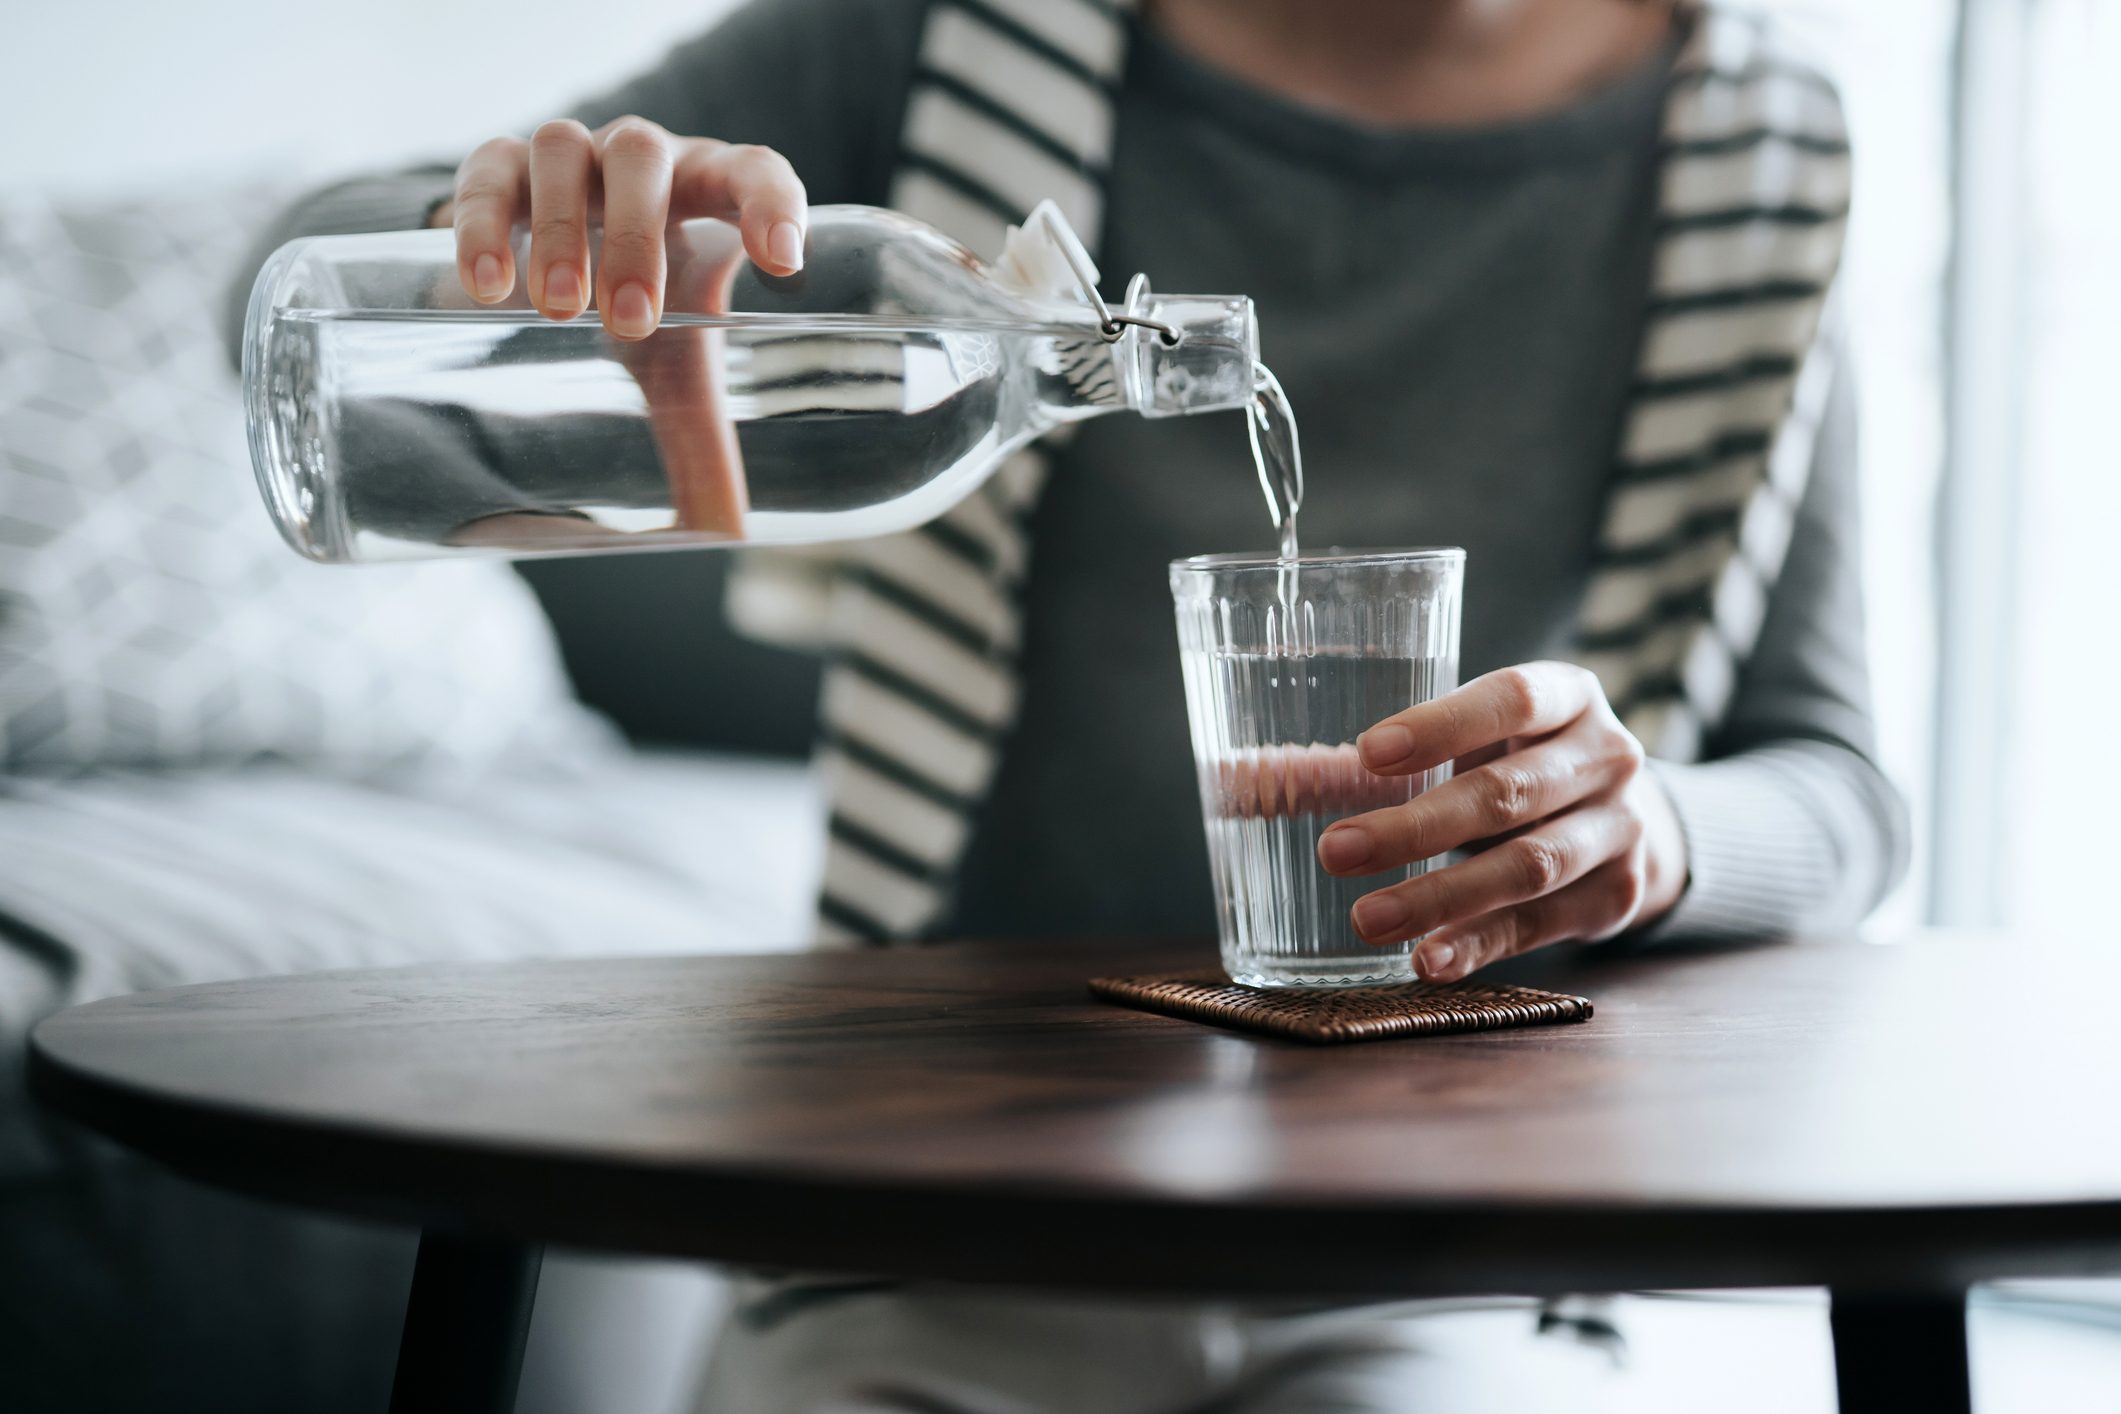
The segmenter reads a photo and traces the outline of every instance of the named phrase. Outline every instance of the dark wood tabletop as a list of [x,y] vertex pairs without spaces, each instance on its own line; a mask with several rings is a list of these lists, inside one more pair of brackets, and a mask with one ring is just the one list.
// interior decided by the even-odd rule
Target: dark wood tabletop
[[241,1190],[448,1231],[789,1267],[1101,1289],[1331,1295],[1790,1283],[1953,1288],[1989,1275],[2091,1270],[2121,1257],[2121,1132],[2112,1101],[2121,1070],[2121,968],[2102,951],[2044,956],[2004,939],[1789,945],[1628,957],[1586,948],[1506,975],[1592,997],[1590,1023],[1324,1048],[1255,1038],[1092,1001],[1087,977],[1210,963],[1205,949],[1139,945],[981,945],[783,956],[466,965],[252,980],[110,999],[47,1020],[34,1035],[34,1088],[51,1105],[183,1171]]

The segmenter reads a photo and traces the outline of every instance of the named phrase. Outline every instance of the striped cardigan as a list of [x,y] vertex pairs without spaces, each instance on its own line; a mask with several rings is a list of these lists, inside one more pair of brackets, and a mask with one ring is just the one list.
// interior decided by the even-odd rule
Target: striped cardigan
[[[1760,631],[1801,499],[1832,368],[1819,327],[1842,248],[1850,180],[1845,124],[1834,89],[1758,18],[1712,6],[1694,11],[1667,89],[1655,251],[1641,348],[1571,656],[1597,674],[1618,713],[1655,756],[1690,761],[1721,719]],[[1015,711],[1028,519],[1049,466],[1044,448],[1019,452],[971,498],[917,531],[825,551],[748,554],[732,586],[731,613],[741,628],[775,641],[804,641],[827,650],[819,755],[831,815],[818,929],[821,942],[859,945],[918,939],[938,923]],[[990,256],[999,252],[1007,224],[1049,196],[1095,250],[1129,19],[1107,0],[935,0],[926,21],[903,121],[890,204]]]

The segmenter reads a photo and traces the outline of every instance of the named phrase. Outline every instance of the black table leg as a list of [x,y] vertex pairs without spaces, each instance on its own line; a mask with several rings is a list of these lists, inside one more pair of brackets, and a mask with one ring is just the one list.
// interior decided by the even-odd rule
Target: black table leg
[[542,1256],[540,1245],[465,1238],[430,1231],[421,1236],[390,1403],[391,1414],[510,1414],[514,1404]]
[[1971,1414],[1965,1292],[1884,1293],[1836,1290],[1832,1293],[1830,1319],[1835,1356],[1840,1414],[1895,1414],[1916,1409],[1928,1414]]

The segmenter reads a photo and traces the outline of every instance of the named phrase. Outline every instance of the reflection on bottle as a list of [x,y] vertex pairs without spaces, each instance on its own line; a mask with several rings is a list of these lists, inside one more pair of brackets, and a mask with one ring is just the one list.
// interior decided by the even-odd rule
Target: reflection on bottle
[[[639,385],[647,405],[654,440],[665,475],[676,530],[731,540],[742,540],[749,498],[726,376],[728,338],[721,327],[680,325],[661,328],[639,343],[618,345],[620,360]],[[732,286],[743,254],[732,246],[709,258],[681,262],[673,269],[665,303],[668,310],[711,316],[730,313]]]

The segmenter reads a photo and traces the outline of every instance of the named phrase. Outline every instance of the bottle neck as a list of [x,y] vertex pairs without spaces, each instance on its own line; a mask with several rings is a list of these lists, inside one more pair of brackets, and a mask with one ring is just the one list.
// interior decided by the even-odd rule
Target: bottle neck
[[1245,408],[1253,402],[1259,349],[1253,302],[1245,296],[1148,295],[1130,305],[1129,314],[1149,322],[1129,325],[1115,346],[1120,380],[1130,406],[1145,416],[1160,417]]

